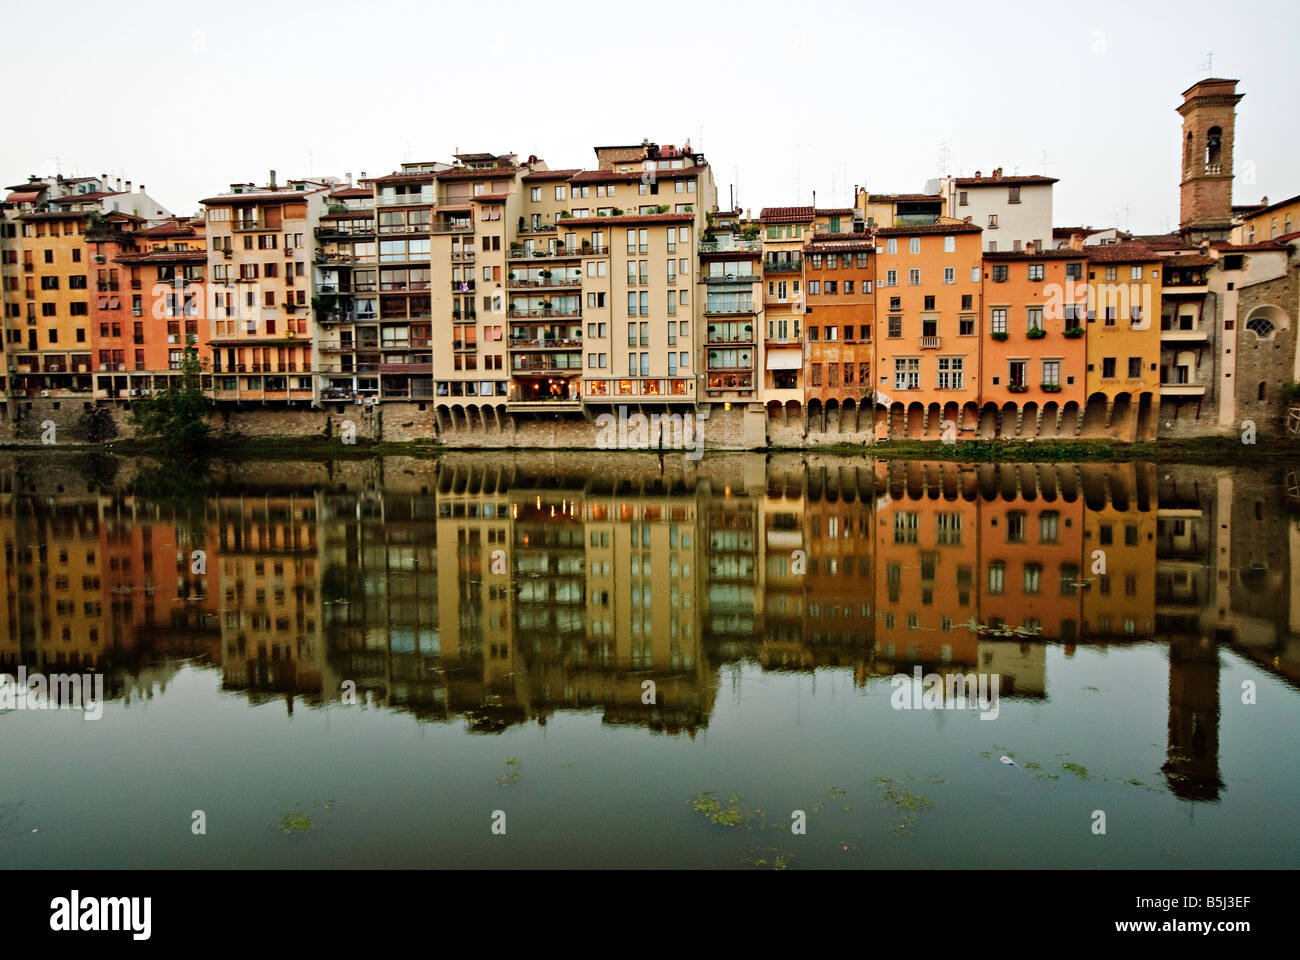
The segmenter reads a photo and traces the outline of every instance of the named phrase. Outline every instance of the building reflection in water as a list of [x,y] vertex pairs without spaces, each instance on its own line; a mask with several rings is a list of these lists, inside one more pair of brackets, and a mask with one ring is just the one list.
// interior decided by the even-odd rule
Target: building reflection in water
[[692,737],[709,722],[723,667],[746,659],[770,671],[850,670],[857,685],[898,672],[997,672],[1002,696],[1047,701],[1047,648],[1158,643],[1169,648],[1166,784],[1181,798],[1212,801],[1224,787],[1219,772],[1220,647],[1228,646],[1294,685],[1300,681],[1300,592],[1290,589],[1300,538],[1276,476],[1244,470],[1143,464],[968,464],[736,454],[687,463],[641,457],[618,463],[595,456],[448,454],[438,461],[376,460],[319,472],[319,465],[245,465],[196,506],[170,506],[122,493],[69,493],[29,460],[9,460],[0,476],[5,591],[0,669],[101,670],[116,699],[155,695],[185,659],[220,667],[224,687],[250,698],[316,706],[349,698],[488,734],[564,711],[596,711],[604,722]]

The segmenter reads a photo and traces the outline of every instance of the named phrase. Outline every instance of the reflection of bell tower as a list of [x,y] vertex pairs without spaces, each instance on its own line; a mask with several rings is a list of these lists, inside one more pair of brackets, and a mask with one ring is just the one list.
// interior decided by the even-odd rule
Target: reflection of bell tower
[[1219,716],[1219,664],[1217,643],[1205,636],[1176,636],[1171,638],[1169,650],[1170,663],[1167,761],[1162,768],[1171,791],[1183,800],[1216,801],[1223,784],[1219,776],[1218,760]]
[[1213,239],[1225,239],[1231,228],[1232,216],[1233,143],[1236,105],[1245,95],[1235,93],[1236,79],[1204,79],[1185,91],[1183,104],[1176,109],[1183,116],[1180,232],[1197,241],[1207,234]]

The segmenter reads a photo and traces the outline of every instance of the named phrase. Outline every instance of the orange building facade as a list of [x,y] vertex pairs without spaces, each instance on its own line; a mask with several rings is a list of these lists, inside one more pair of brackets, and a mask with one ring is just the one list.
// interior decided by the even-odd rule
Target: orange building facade
[[1076,419],[1086,396],[1086,357],[1085,320],[1087,307],[1086,254],[1079,250],[1031,250],[1020,252],[988,252],[984,253],[983,280],[984,315],[982,405],[994,405],[1020,421],[1015,432],[1003,418],[1002,434],[1037,435],[1040,419],[1049,419],[1046,429],[1054,433],[1067,408]]
[[805,377],[808,414],[813,419],[839,409],[842,415],[858,410],[865,400],[869,412],[872,389],[872,341],[875,319],[875,281],[874,242],[861,233],[818,233],[804,246],[805,280],[807,287],[805,325],[808,345]]
[[876,230],[876,404],[887,409],[888,429],[895,432],[904,424],[909,437],[939,439],[943,420],[956,423],[959,435],[971,436],[976,431],[980,390],[981,229],[973,224],[956,222],[883,228]]

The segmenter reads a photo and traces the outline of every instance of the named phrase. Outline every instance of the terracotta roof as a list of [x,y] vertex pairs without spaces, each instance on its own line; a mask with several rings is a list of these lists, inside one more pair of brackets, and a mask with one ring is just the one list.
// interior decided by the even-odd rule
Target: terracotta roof
[[125,254],[115,258],[113,262],[120,263],[166,263],[184,261],[206,262],[207,256],[207,251],[199,249],[180,251],[176,250],[150,251],[134,254]]
[[164,221],[164,222],[145,227],[136,232],[141,236],[186,236],[195,234],[195,227],[187,221],[183,224],[175,220]]
[[1300,203],[1300,194],[1285,200],[1270,204],[1267,206],[1261,206],[1257,209],[1252,210],[1247,216],[1251,218],[1258,216],[1267,214],[1282,208]]
[[562,180],[568,180],[573,176],[581,172],[581,168],[573,168],[569,169],[545,170],[536,170],[526,174],[522,178],[523,182],[540,182]]
[[792,207],[779,207],[763,208],[760,215],[760,223],[808,223],[814,218],[814,208],[810,206],[794,206]]
[[1201,267],[1208,267],[1217,264],[1217,259],[1199,254],[1187,254],[1183,255],[1167,256],[1161,258],[1166,268]]
[[35,202],[39,200],[40,196],[40,191],[17,191],[8,195],[5,202],[14,203]]
[[275,190],[259,189],[251,192],[236,194],[225,194],[203,199],[198,202],[204,205],[234,205],[243,204],[248,205],[269,202],[288,201],[306,197],[324,191],[327,187],[318,187],[311,189],[297,190],[282,187]]
[[954,183],[958,186],[964,187],[1053,184],[1060,181],[1058,179],[1039,175],[1025,175],[1021,176],[981,177],[955,178]]
[[855,212],[855,208],[850,207],[844,208],[817,208],[814,212],[816,216],[836,216],[851,215]]
[[944,235],[962,233],[982,233],[982,228],[973,223],[952,223],[944,224],[936,223],[907,226],[887,227],[876,228],[875,234],[880,236],[937,235]]
[[1163,259],[1148,244],[1140,242],[1128,242],[1115,244],[1101,244],[1088,247],[1082,254],[1090,263],[1123,263],[1154,262]]
[[917,194],[868,194],[868,203],[898,202],[943,202],[943,197],[939,195]]
[[1098,233],[1104,232],[1112,228],[1105,227],[1101,228],[1085,227],[1053,227],[1053,239],[1067,239],[1076,234],[1087,236]]
[[1189,246],[1183,235],[1177,232],[1172,232],[1167,234],[1153,235],[1134,235],[1130,238],[1136,242],[1144,243],[1155,249],[1183,249]]
[[370,197],[374,194],[371,190],[364,187],[353,186],[334,190],[330,195],[331,197],[350,198],[355,198]]
[[23,221],[62,220],[73,220],[87,217],[87,213],[83,211],[64,211],[23,214],[16,219]]
[[831,253],[849,251],[875,251],[875,244],[869,237],[863,234],[833,234],[829,235],[820,235],[805,244],[804,249],[811,252],[824,251]]
[[401,182],[423,179],[432,180],[438,175],[435,171],[417,172],[409,172],[395,171],[387,175],[377,177],[362,179],[360,183],[380,183],[396,181]]
[[514,166],[478,169],[474,168],[455,168],[435,174],[437,179],[450,181],[457,180],[487,180],[505,178],[513,178],[520,168]]
[[507,192],[503,193],[482,194],[471,197],[472,202],[487,203],[491,203],[504,202],[508,200],[511,195]]
[[114,196],[124,195],[124,191],[109,191],[105,192],[96,192],[77,194],[71,194],[48,201],[53,204],[67,204],[88,201],[96,201],[107,197]]
[[[639,182],[643,174],[639,171],[625,173],[609,170],[582,171],[570,177],[570,182],[580,183]],[[655,180],[693,179],[707,169],[707,163],[681,169],[663,170],[658,169],[652,172]]]

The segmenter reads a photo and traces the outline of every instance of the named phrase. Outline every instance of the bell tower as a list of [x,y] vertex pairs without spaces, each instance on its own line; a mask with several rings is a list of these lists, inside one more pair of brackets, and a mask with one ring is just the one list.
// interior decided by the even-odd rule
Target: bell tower
[[1208,234],[1213,239],[1225,239],[1232,226],[1233,149],[1236,105],[1245,95],[1236,93],[1237,80],[1210,78],[1198,82],[1183,93],[1184,101],[1177,109],[1183,118],[1182,133],[1182,166],[1180,212],[1180,233],[1197,239]]

